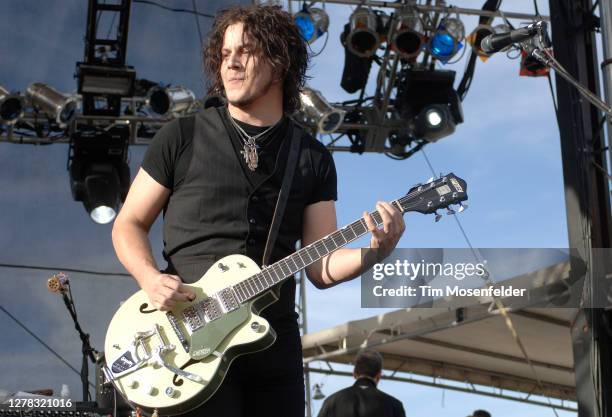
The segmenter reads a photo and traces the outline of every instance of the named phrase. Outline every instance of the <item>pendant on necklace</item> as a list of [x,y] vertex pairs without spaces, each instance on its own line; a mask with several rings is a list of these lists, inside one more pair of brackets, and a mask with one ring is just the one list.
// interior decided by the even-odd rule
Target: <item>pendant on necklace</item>
[[243,149],[241,152],[249,169],[254,172],[258,165],[258,161],[257,146],[254,140],[251,139],[244,143]]

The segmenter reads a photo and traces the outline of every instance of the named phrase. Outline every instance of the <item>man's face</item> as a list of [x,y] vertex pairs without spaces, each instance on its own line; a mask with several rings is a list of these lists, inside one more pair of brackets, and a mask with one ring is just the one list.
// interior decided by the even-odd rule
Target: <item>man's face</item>
[[226,95],[230,104],[236,107],[246,107],[269,92],[274,80],[271,66],[253,53],[253,46],[249,41],[248,35],[243,33],[243,24],[239,22],[231,25],[226,30],[222,50],[222,60],[220,72]]

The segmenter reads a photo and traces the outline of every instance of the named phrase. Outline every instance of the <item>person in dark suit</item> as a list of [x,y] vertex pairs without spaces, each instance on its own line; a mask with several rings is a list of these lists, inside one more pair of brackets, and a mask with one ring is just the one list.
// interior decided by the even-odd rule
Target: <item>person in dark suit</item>
[[405,417],[403,405],[399,400],[379,390],[376,386],[380,380],[382,371],[382,356],[376,350],[369,349],[360,351],[355,360],[353,375],[356,381],[353,385],[335,393],[325,400],[317,417]]
[[491,417],[491,414],[488,412],[484,410],[477,410],[473,412],[471,416],[467,416],[470,417]]

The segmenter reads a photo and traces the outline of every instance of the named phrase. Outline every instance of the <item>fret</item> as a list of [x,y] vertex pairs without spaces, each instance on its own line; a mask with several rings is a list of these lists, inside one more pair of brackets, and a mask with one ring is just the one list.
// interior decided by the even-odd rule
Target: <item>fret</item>
[[289,276],[291,271],[290,270],[287,265],[283,265],[284,261],[285,260],[282,260],[278,262],[278,265],[282,273],[283,277],[285,277]]
[[308,263],[309,262],[305,261],[303,257],[302,258],[303,251],[299,250],[301,251],[297,251],[295,255],[296,255],[297,259],[298,257],[300,262],[301,262],[301,265],[300,269],[305,267]]
[[[310,248],[304,248],[297,253],[302,253],[307,260],[305,263],[311,263],[315,260],[314,259],[310,254],[309,252]],[[304,259],[303,257],[302,259]]]
[[308,254],[312,261],[318,260],[319,258],[319,257],[316,250],[312,245],[308,250]]
[[263,287],[259,279],[259,278],[258,274],[255,275],[250,278],[252,279],[257,290],[257,293],[259,293],[262,291]]
[[[272,268],[269,268],[270,274],[273,278],[273,282],[276,283],[280,282],[282,279],[282,275],[279,275],[276,267]],[[272,274],[273,272],[274,274],[274,276],[272,276]]]
[[264,289],[268,289],[269,287],[269,286],[263,274],[259,273],[258,275],[257,273],[258,279],[260,283]]
[[317,254],[317,258],[322,258],[327,253],[319,251],[319,249],[318,245],[320,244],[319,242],[315,242],[312,247],[316,252]]
[[240,303],[242,303],[246,300],[245,295],[242,289],[242,282],[237,284],[234,287],[234,289],[239,299]]
[[344,238],[344,237],[341,232],[335,232],[334,235],[334,241],[337,247],[341,246],[349,242]]
[[258,275],[254,275],[252,278],[252,279],[254,283],[258,293],[264,288],[260,281],[259,282]]
[[250,289],[249,294],[249,298],[253,296],[256,292],[254,288],[250,278],[244,281],[244,283],[245,281],[248,285],[247,289]]
[[[323,240],[323,244],[327,251],[329,253],[336,249],[337,247],[333,241],[328,238],[327,238]],[[331,249],[329,248],[328,243],[331,245]]]
[[261,274],[265,281],[267,287],[268,287],[272,286],[274,282],[272,277],[271,277],[266,269],[264,269],[261,273]]
[[[293,273],[299,270],[300,268],[295,262],[292,255],[291,257],[286,258],[286,263],[289,265],[292,272]],[[288,262],[291,261],[291,264]],[[290,266],[293,265],[293,267]]]
[[[347,238],[346,236],[345,238],[348,242],[358,236],[357,235],[354,230],[350,227],[341,230],[342,235],[347,234]],[[352,236],[348,235],[349,232]]]

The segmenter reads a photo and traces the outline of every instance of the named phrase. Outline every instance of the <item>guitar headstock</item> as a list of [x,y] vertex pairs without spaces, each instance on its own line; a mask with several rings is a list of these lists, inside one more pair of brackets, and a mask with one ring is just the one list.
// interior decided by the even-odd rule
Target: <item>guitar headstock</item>
[[450,209],[450,205],[459,204],[459,211],[463,211],[467,206],[460,204],[468,198],[466,193],[467,185],[465,181],[451,173],[437,179],[433,179],[424,184],[419,184],[410,189],[406,196],[398,200],[398,202],[404,212],[409,211],[414,211],[426,214],[435,213],[437,209],[448,208],[450,214],[454,214],[454,210]]

